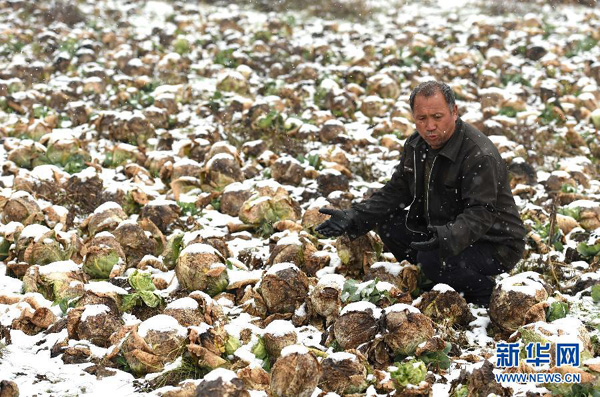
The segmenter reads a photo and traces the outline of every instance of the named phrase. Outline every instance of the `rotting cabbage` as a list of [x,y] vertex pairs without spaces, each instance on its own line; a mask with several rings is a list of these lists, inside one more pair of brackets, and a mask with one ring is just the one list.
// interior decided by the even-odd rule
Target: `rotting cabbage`
[[48,300],[57,302],[66,301],[81,297],[84,293],[84,285],[87,280],[86,276],[75,262],[69,260],[65,261],[54,262],[43,266],[35,265],[30,267],[23,278],[24,292],[39,292]]
[[397,369],[391,372],[390,375],[398,391],[399,390],[403,390],[409,385],[418,385],[425,380],[427,370],[423,362],[419,360],[411,360],[411,361],[397,365]]
[[0,207],[2,210],[2,219],[3,223],[15,222],[19,222],[26,226],[36,223],[42,222],[44,218],[43,212],[33,197],[28,193],[22,191],[18,191],[7,197],[0,195]]
[[78,237],[73,233],[64,233],[49,229],[42,225],[33,224],[23,228],[16,242],[16,249],[17,259],[21,262],[25,262],[34,265],[44,265],[49,263],[71,259],[71,257],[79,251],[80,241]]
[[308,296],[308,279],[305,273],[291,263],[282,263],[274,265],[264,276],[258,289],[264,301],[269,313],[294,313],[296,309],[302,305]]
[[523,325],[529,311],[537,304],[546,301],[550,294],[550,287],[544,282],[539,274],[534,272],[524,272],[514,276],[508,277],[500,281],[494,289],[491,296],[489,312],[491,320],[503,329],[509,331],[513,332]]
[[161,314],[150,318],[143,322],[129,333],[127,335],[120,346],[120,352],[135,375],[143,375],[149,373],[159,372],[163,369],[165,364],[173,360],[177,357],[182,354],[185,349],[185,342],[187,335],[187,331],[185,327],[180,326],[174,318]]
[[366,378],[367,374],[367,370],[363,362],[364,358],[360,359],[355,354],[343,352],[339,352],[330,355],[321,361],[322,370],[319,382],[319,387],[327,392],[334,392],[341,395],[364,392],[368,385]]
[[271,371],[271,381],[270,390],[273,396],[278,397],[288,396],[301,397],[310,397],[317,386],[320,377],[321,367],[316,357],[303,346],[292,345],[287,347],[282,351],[281,356],[274,365]]
[[338,344],[344,349],[349,349],[356,348],[360,345],[373,340],[379,331],[379,322],[380,310],[374,304],[366,302],[357,302],[347,305],[342,312],[333,325],[333,334]]
[[372,264],[376,262],[383,249],[383,244],[378,236],[369,233],[351,241],[348,236],[342,236],[336,240],[336,247],[339,258],[340,257],[342,264],[339,268],[339,273],[355,278],[362,277]]
[[300,217],[300,206],[286,193],[281,195],[278,190],[277,194],[270,196],[256,194],[244,202],[241,207],[239,213],[240,220],[247,224],[250,224],[265,231],[272,229],[272,225],[276,222],[282,220],[298,220]]
[[46,164],[45,157],[46,148],[41,144],[37,142],[25,140],[20,145],[9,152],[7,159],[15,163],[19,167],[28,169],[32,169],[36,166]]
[[84,259],[82,270],[92,278],[99,279],[105,279],[109,277],[113,269],[117,265],[125,265],[126,261],[126,255],[119,243],[114,236],[108,233],[100,233],[90,240],[83,249]]
[[319,269],[325,264],[325,261],[318,261],[319,257],[312,256],[317,252],[317,248],[315,246],[309,239],[304,236],[300,236],[297,240],[293,239],[287,244],[283,241],[275,246],[272,250],[268,262],[269,265],[280,263],[289,262],[293,263],[301,269],[306,272],[307,275],[314,276]]
[[[128,267],[135,267],[145,255],[159,255],[161,252],[161,245],[164,238],[156,226],[142,219],[139,223],[128,221],[121,222],[117,228],[112,233],[118,241],[126,255]],[[151,236],[147,236],[146,229],[150,232]]]
[[436,286],[430,291],[423,294],[420,301],[416,306],[421,312],[429,317],[437,323],[445,324],[450,327],[455,325],[465,327],[476,318],[471,313],[468,305],[466,301],[459,293],[443,284],[441,287]]
[[224,369],[218,369],[212,371],[204,377],[202,382],[196,387],[194,396],[199,397],[211,397],[215,396],[228,397],[250,397],[251,395],[247,389],[243,381],[232,371]]
[[272,363],[280,356],[282,349],[297,342],[297,336],[295,328],[291,322],[283,320],[273,320],[265,329],[263,335],[263,340],[264,346],[271,359]]
[[100,304],[96,305],[91,304],[84,307],[79,307],[69,310],[67,317],[67,327],[69,338],[78,340],[82,339],[87,340],[98,346],[107,347],[111,345],[109,337],[121,327],[124,323],[118,313],[111,310],[108,306]]
[[139,219],[148,219],[155,224],[162,233],[166,233],[172,224],[179,218],[181,211],[177,203],[169,201],[151,201],[142,208],[139,214]]
[[92,215],[87,217],[81,225],[82,230],[83,229],[87,228],[88,233],[91,237],[102,231],[112,231],[123,221],[127,220],[128,217],[119,204],[112,202],[107,202],[96,208]]
[[122,300],[122,304],[120,308],[123,312],[129,311],[134,307],[142,303],[149,307],[154,308],[158,306],[163,302],[162,298],[154,293],[156,288],[149,273],[141,272],[136,270],[128,277],[128,281],[134,291],[133,293],[123,296]]
[[104,167],[116,167],[124,165],[130,163],[135,163],[144,164],[145,160],[144,154],[135,146],[123,143],[118,143],[112,147],[112,149],[106,151],[104,163]]
[[310,306],[313,311],[319,315],[325,317],[327,325],[333,323],[339,314],[339,312],[341,305],[341,295],[345,279],[340,275],[326,275],[320,279],[316,286],[310,291],[309,300]]
[[402,304],[397,304],[386,309],[384,317],[384,326],[385,330],[384,337],[384,341],[390,348],[394,354],[409,355],[414,355],[419,345],[424,342],[433,337],[434,333],[433,323],[431,319],[411,306]]
[[166,246],[161,256],[163,263],[168,270],[172,270],[176,266],[178,258],[182,249],[182,243],[184,235],[184,231],[176,230],[168,237],[167,241]]
[[[194,359],[196,364],[201,368],[212,369],[223,367],[229,367],[230,363],[221,356],[225,354],[228,347],[229,336],[225,330],[223,324],[217,323],[210,327],[195,328],[191,328],[189,338],[190,342],[187,346],[188,351]],[[231,343],[229,348],[232,348]]]
[[206,162],[204,179],[209,185],[203,190],[210,191],[215,190],[222,191],[226,186],[235,182],[239,182],[243,181],[244,177],[238,162],[234,156],[228,153],[219,153],[214,155]]
[[190,291],[203,291],[213,296],[225,290],[229,282],[226,267],[221,256],[216,249],[211,246],[206,244],[196,243],[188,246],[181,252],[177,260],[177,264],[175,268],[175,272],[181,286]]
[[81,143],[77,140],[73,138],[51,140],[47,143],[46,158],[48,163],[62,166],[67,173],[77,173],[87,167],[86,163],[92,159],[89,153],[81,148]]
[[403,292],[411,293],[411,294],[416,292],[419,284],[419,270],[416,266],[411,264],[407,260],[401,263],[377,262],[370,266],[365,275],[365,281],[377,279],[383,281],[393,284]]

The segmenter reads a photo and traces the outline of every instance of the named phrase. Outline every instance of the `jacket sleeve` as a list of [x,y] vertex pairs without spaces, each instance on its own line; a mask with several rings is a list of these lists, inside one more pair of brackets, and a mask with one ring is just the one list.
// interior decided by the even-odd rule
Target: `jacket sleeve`
[[499,165],[492,155],[486,155],[468,162],[462,176],[461,187],[463,205],[464,211],[452,222],[436,227],[440,243],[440,257],[445,258],[456,255],[485,235],[493,224],[497,216],[496,207],[499,188]]
[[391,178],[381,189],[376,192],[369,198],[352,206],[348,213],[351,217],[352,221],[352,226],[348,233],[351,238],[355,238],[371,230],[397,210],[405,208],[410,203],[411,195],[408,184],[408,176],[404,168],[405,150],[400,161],[395,170]]

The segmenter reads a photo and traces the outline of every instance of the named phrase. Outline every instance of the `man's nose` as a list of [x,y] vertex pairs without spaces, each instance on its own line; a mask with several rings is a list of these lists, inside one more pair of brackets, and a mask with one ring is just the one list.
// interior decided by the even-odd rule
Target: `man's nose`
[[433,120],[427,120],[426,125],[426,130],[429,131],[434,131],[436,128],[436,126]]

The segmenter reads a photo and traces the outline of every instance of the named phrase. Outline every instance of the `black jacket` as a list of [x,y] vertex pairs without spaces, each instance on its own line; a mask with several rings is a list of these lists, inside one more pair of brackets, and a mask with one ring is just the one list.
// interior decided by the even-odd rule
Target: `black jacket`
[[363,234],[385,221],[391,214],[410,206],[406,219],[406,227],[412,232],[427,234],[427,227],[424,211],[424,198],[428,195],[428,213],[431,225],[435,226],[440,242],[440,256],[444,258],[458,254],[470,245],[477,241],[491,244],[496,252],[496,258],[507,267],[512,267],[523,254],[526,231],[520,218],[509,184],[506,165],[493,143],[482,133],[459,118],[453,135],[439,152],[432,165],[429,187],[424,186],[425,161],[428,145],[416,132],[406,141],[401,159],[390,181],[368,199],[353,206],[349,213],[353,221],[353,229],[349,234],[354,237]]

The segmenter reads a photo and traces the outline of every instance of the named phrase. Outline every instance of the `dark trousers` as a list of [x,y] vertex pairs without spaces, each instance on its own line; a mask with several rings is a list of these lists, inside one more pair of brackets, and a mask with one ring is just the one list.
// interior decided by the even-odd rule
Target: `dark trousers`
[[476,242],[457,255],[446,258],[442,261],[439,255],[439,250],[427,251],[416,251],[409,246],[412,241],[424,241],[430,238],[425,235],[411,232],[406,228],[405,219],[407,211],[401,211],[390,218],[388,222],[378,226],[377,231],[389,251],[393,253],[398,261],[407,260],[414,264],[418,263],[426,277],[435,284],[444,283],[449,285],[456,290],[463,293],[466,300],[473,303],[488,305],[495,282],[489,277],[507,271],[498,260],[493,257],[494,247],[486,243]]

